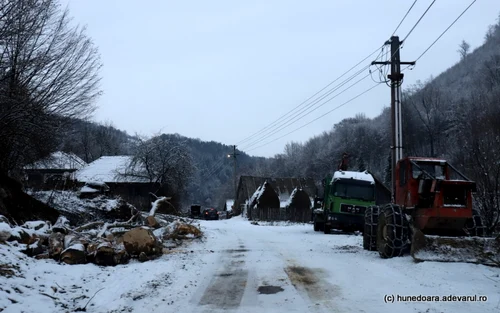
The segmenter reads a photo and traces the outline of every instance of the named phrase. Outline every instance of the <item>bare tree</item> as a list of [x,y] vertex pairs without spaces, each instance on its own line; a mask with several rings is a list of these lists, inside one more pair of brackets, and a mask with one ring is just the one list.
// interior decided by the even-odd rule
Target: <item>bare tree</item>
[[151,183],[158,184],[160,189],[169,195],[180,197],[184,196],[187,186],[195,170],[192,158],[186,145],[181,142],[177,142],[168,138],[164,135],[158,135],[148,139],[141,139],[137,147],[131,163],[125,175],[147,178]]
[[420,84],[415,85],[410,97],[407,98],[407,103],[414,109],[413,114],[415,114],[417,119],[413,131],[415,133],[421,132],[423,135],[420,144],[421,148],[424,148],[423,153],[432,156],[442,155],[446,147],[441,145],[445,137],[451,126],[447,107],[448,99],[441,89],[431,82],[424,85]]
[[456,51],[459,53],[462,60],[465,60],[470,51],[470,44],[468,44],[465,40],[461,40],[463,41],[459,44],[459,49]]
[[98,53],[92,42],[85,34],[85,28],[70,25],[70,20],[68,10],[61,10],[56,0],[0,0],[0,151],[0,171],[7,172],[48,154],[55,148],[57,135],[64,117],[76,118],[88,116],[95,110],[94,102],[100,94],[99,85],[99,70],[101,66]]

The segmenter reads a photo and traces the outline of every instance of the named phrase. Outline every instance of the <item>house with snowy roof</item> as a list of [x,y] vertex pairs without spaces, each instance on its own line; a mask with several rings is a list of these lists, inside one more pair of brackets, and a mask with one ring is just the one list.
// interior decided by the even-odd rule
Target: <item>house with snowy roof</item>
[[87,165],[87,163],[79,157],[73,153],[57,151],[45,158],[31,164],[25,166],[23,170],[25,175],[25,182],[27,187],[38,189],[58,189],[66,187],[74,180],[74,173],[80,169]]
[[141,165],[135,165],[135,169],[131,170],[132,156],[103,156],[75,172],[75,179],[81,185],[94,186],[105,184],[109,189],[109,194],[113,196],[119,196],[139,209],[149,210],[151,205],[151,197],[150,192],[154,193],[158,196],[162,196],[162,190],[159,190],[160,185],[151,181],[148,177],[136,173],[141,173]]

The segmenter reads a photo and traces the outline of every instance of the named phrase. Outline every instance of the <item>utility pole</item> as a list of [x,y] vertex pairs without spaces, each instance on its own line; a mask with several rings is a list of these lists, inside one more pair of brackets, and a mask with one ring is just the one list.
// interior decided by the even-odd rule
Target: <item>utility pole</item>
[[233,152],[232,154],[228,154],[228,157],[232,157],[233,159],[233,174],[234,192],[234,199],[232,200],[236,201],[237,185],[236,172],[236,168],[237,156],[241,154],[237,153],[236,152],[236,145],[233,145]]
[[391,145],[392,153],[391,171],[392,181],[392,202],[395,198],[396,182],[395,172],[396,164],[403,157],[403,143],[402,124],[401,101],[401,84],[404,76],[401,72],[401,65],[414,65],[416,62],[401,62],[400,55],[400,49],[402,42],[400,41],[398,36],[392,36],[385,44],[391,46],[391,60],[383,62],[372,62],[372,65],[391,65],[391,72],[388,76],[391,82],[391,110],[392,132],[392,147]]

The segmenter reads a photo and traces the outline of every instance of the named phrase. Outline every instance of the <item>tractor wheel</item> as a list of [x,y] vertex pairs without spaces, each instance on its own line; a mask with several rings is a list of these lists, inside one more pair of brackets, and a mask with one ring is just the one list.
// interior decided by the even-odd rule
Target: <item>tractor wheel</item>
[[382,258],[389,258],[401,256],[405,250],[408,239],[408,227],[405,222],[405,218],[402,210],[398,205],[390,204],[386,204],[380,211],[378,219],[377,232],[376,236],[377,240],[377,247],[379,254]]
[[366,209],[364,218],[363,245],[363,250],[373,251],[377,251],[377,226],[378,222],[379,210],[380,210],[378,206],[371,206]]
[[486,232],[485,229],[482,218],[478,211],[473,209],[473,213],[472,218],[467,220],[465,227],[469,236],[476,237],[484,237]]

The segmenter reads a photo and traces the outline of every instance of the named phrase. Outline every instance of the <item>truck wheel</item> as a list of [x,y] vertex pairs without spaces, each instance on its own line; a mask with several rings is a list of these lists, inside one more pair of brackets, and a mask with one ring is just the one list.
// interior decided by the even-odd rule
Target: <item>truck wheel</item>
[[328,226],[324,225],[323,228],[325,234],[331,234],[331,228]]
[[377,251],[377,229],[379,213],[380,208],[377,206],[371,206],[366,209],[364,219],[363,243],[363,249],[370,251]]
[[324,223],[318,223],[319,227],[318,225],[319,228],[319,231],[324,231]]
[[317,222],[314,222],[314,231],[319,231],[320,230],[319,226]]
[[465,227],[467,232],[469,236],[476,237],[484,237],[486,232],[485,229],[482,218],[480,214],[477,210],[473,210],[472,213],[472,218],[467,220]]
[[377,232],[376,236],[377,240],[377,249],[381,258],[389,258],[401,256],[405,250],[408,240],[408,226],[406,225],[402,209],[398,205],[390,204],[386,204],[380,211],[378,219]]

